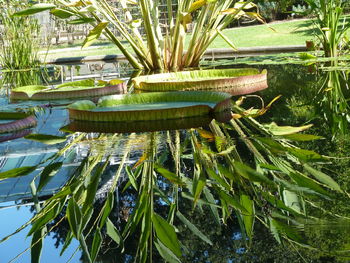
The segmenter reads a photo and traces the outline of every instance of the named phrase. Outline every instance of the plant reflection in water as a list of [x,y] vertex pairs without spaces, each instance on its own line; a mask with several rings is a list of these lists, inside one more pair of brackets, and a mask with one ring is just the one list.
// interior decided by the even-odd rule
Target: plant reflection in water
[[[321,166],[331,163],[331,159],[312,151],[296,147],[294,141],[318,140],[318,136],[300,133],[311,125],[298,127],[280,126],[274,123],[263,125],[254,118],[266,112],[271,105],[257,109],[244,110],[241,106],[245,101],[241,99],[235,102],[231,121],[223,124],[213,120],[208,126],[186,130],[123,134],[72,134],[64,147],[46,162],[46,167],[38,176],[36,184],[32,184],[33,199],[36,204],[36,215],[23,226],[31,226],[28,236],[32,236],[31,254],[33,262],[39,261],[42,239],[50,232],[56,232],[63,243],[62,254],[73,239],[77,239],[83,252],[84,262],[108,261],[105,256],[114,250],[113,258],[127,262],[131,257],[137,262],[156,262],[163,258],[171,263],[189,260],[194,255],[185,233],[191,232],[191,236],[210,246],[214,244],[213,235],[200,222],[205,221],[217,229],[239,226],[241,254],[254,246],[254,229],[266,226],[277,241],[297,250],[301,247],[334,255],[346,254],[348,250],[345,243],[336,247],[333,251],[325,250],[317,244],[313,226],[322,225],[326,228],[332,220],[342,220],[341,224],[348,225],[347,218],[326,208],[333,206],[338,198],[348,200],[347,193],[343,191],[334,179],[322,171]],[[85,156],[64,187],[40,205],[37,196],[41,189],[61,168],[60,156],[83,144],[86,150]],[[1,174],[1,178],[26,175],[32,168],[5,172]],[[116,152],[121,156],[114,160]]]

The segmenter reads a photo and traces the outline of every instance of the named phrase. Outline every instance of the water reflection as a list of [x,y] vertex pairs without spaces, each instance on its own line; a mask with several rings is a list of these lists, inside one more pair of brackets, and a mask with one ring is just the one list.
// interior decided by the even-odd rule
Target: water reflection
[[[26,176],[3,180],[3,185],[14,180],[27,178],[26,185],[35,182],[40,207],[28,225],[32,235],[39,233],[45,228],[51,231],[60,250],[69,249],[71,240],[78,240],[83,251],[82,261],[121,262],[143,262],[153,260],[157,262],[166,257],[169,261],[196,262],[267,262],[274,260],[298,262],[301,254],[308,261],[337,260],[348,253],[346,234],[348,221],[346,185],[338,182],[330,171],[331,158],[302,147],[315,144],[316,136],[302,133],[307,127],[286,127],[275,125],[262,125],[263,122],[271,123],[271,114],[279,125],[286,124],[291,125],[285,110],[288,106],[281,106],[282,102],[278,100],[272,104],[269,111],[257,119],[250,117],[265,113],[263,109],[249,109],[257,102],[248,97],[242,104],[236,102],[234,109],[235,118],[225,123],[209,119],[202,123],[191,121],[192,129],[185,126],[180,130],[162,126],[158,128],[165,131],[143,132],[157,127],[115,130],[111,127],[77,127],[88,133],[78,133],[68,134],[58,129],[68,123],[67,114],[63,108],[54,108],[41,114],[36,133],[66,136],[67,140],[59,144],[44,146],[40,143],[21,139],[0,144],[1,153],[8,153],[6,162],[9,166],[11,157],[16,168],[23,167],[23,160],[31,155],[22,151],[26,142],[36,158],[26,162],[26,166],[38,166]],[[275,75],[270,76],[270,86],[277,90],[266,90],[266,97],[272,98],[284,91],[288,99],[306,87],[305,78],[310,78],[306,85],[315,85],[313,74],[297,80],[294,73],[304,76],[304,72],[290,66],[290,72],[275,71]],[[60,185],[50,194],[44,191],[52,183],[65,177],[64,186]],[[51,155],[44,158],[38,150],[46,147],[53,150]],[[29,190],[23,203],[29,202],[34,191]],[[4,175],[11,167],[0,171]],[[294,85],[294,89],[285,89],[289,85]],[[333,247],[335,240],[340,241]],[[311,140],[305,144],[299,142]]]

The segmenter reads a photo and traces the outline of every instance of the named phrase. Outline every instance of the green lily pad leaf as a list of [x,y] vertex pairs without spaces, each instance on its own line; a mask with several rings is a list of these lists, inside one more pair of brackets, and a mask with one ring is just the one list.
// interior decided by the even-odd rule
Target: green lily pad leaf
[[231,95],[223,92],[209,92],[189,91],[187,92],[161,92],[134,94],[116,95],[102,97],[99,101],[97,107],[93,108],[94,106],[92,102],[77,102],[68,106],[70,119],[81,121],[95,121],[114,122],[137,121],[164,120],[198,116],[207,116],[213,112],[217,113],[224,112],[232,107],[230,101]]
[[35,85],[25,86],[19,87],[11,90],[10,96],[11,100],[52,100],[71,99],[87,97],[95,97],[108,95],[115,94],[126,93],[126,83],[122,82],[112,85],[101,85],[95,86],[95,83],[94,79],[88,79],[86,80],[82,80],[70,82],[55,86],[56,87],[50,86]]
[[61,143],[66,141],[67,138],[65,136],[61,137],[62,136],[57,136],[42,134],[30,134],[24,137],[24,138],[35,141],[50,145]]
[[266,70],[260,71],[258,69],[250,68],[242,68],[240,69],[221,69],[201,70],[185,71],[181,72],[165,73],[135,77],[133,81],[136,89],[151,91],[162,91],[185,90],[219,90],[228,92],[232,95],[241,95],[250,93],[267,88],[267,74]]
[[32,6],[30,8],[19,11],[13,14],[13,16],[26,16],[34,14],[48,10],[56,8],[56,5],[47,3],[38,3],[40,4],[35,4]]
[[93,87],[95,84],[95,80],[91,78],[88,79],[75,81],[71,82],[67,82],[56,86],[56,89],[59,89],[63,87]]

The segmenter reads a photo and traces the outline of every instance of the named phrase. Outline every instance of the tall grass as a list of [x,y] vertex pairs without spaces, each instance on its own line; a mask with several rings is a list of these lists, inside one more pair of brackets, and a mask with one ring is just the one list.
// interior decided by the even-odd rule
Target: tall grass
[[348,4],[348,0],[305,0],[311,6],[311,11],[316,17],[316,24],[319,30],[321,36],[320,38],[324,52],[326,57],[336,57],[348,47],[348,40],[346,34],[347,30],[350,29],[350,20],[345,18],[345,9]]
[[24,85],[38,83],[40,79],[39,71],[40,63],[38,53],[40,45],[40,40],[38,36],[40,35],[40,26],[35,19],[28,17],[13,17],[10,10],[6,10],[0,14],[0,18],[2,22],[2,26],[0,41],[0,63],[3,73],[3,84]]

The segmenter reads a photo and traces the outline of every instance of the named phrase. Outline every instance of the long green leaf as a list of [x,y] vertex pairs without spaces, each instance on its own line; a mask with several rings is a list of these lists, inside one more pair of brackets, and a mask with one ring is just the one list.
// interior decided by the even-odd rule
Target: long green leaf
[[306,164],[305,163],[304,168],[320,182],[324,184],[326,186],[336,191],[342,192],[342,190],[338,183],[332,178],[326,174],[318,170],[317,170],[310,166]]
[[102,33],[103,30],[107,27],[108,23],[109,22],[100,22],[96,27],[91,30],[84,41],[82,45],[82,48],[88,47],[89,46],[95,41],[99,38]]
[[82,214],[80,208],[74,199],[75,198],[71,198],[69,201],[66,214],[70,227],[71,230],[75,238],[79,240],[81,236],[82,226]]
[[56,5],[47,3],[38,3],[40,4],[35,4],[32,6],[30,8],[19,11],[13,14],[13,16],[26,16],[34,14],[48,10],[56,8]]
[[113,208],[114,202],[114,193],[110,193],[112,192],[108,193],[108,196],[102,209],[103,209],[102,216],[99,225],[101,229],[105,223],[108,217]]
[[56,163],[52,163],[45,167],[41,173],[40,174],[40,180],[37,189],[38,192],[47,184],[63,165],[63,162],[54,162]]
[[180,245],[175,232],[174,226],[170,225],[167,221],[155,213],[153,213],[152,220],[157,236],[162,243],[174,253],[177,257],[181,257],[182,254],[180,249]]
[[68,10],[63,9],[59,8],[55,8],[50,11],[51,14],[59,18],[64,19],[68,18],[75,15],[75,13]]
[[155,164],[155,168],[156,172],[157,172],[163,176],[171,182],[175,184],[182,185],[186,184],[180,179],[182,178],[179,177],[175,174],[164,168],[159,165]]
[[155,246],[162,258],[166,260],[166,262],[173,263],[181,263],[180,259],[167,247],[160,241],[158,239],[155,243],[154,241]]
[[193,234],[197,236],[210,245],[214,245],[212,243],[207,236],[206,236],[193,224],[179,211],[178,212],[177,210],[176,215],[180,220],[181,221],[191,230]]
[[107,234],[108,236],[112,238],[112,240],[116,242],[119,246],[120,245],[123,243],[123,240],[119,232],[115,226],[114,225],[112,221],[108,218],[106,222]]
[[31,263],[39,263],[40,261],[41,253],[42,255],[43,241],[45,232],[44,228],[37,231],[33,234],[31,245]]
[[250,198],[249,196],[245,195],[241,195],[240,200],[241,205],[243,206],[248,213],[247,215],[242,215],[245,228],[247,236],[248,236],[251,240],[253,235],[254,219],[254,203]]
[[275,184],[268,178],[264,175],[260,173],[246,165],[242,163],[235,161],[234,164],[235,171],[241,176],[252,181],[257,182],[264,183],[268,184],[272,186],[275,186]]
[[34,171],[37,167],[38,166],[26,166],[24,167],[16,168],[3,172],[0,173],[0,181],[5,179],[17,177],[24,176]]
[[102,237],[101,232],[99,228],[97,228],[94,234],[94,236],[91,250],[90,253],[90,255],[93,263],[96,259],[100,250],[102,243]]
[[24,137],[24,138],[35,141],[50,145],[61,143],[66,141],[67,138],[64,136],[58,136],[42,134],[30,134]]

